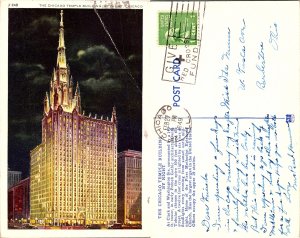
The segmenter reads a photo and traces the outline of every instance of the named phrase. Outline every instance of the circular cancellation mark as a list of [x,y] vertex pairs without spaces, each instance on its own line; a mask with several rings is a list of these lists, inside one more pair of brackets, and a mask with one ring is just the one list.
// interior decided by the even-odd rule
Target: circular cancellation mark
[[163,140],[170,142],[174,142],[182,140],[190,133],[192,125],[191,117],[189,113],[186,109],[179,107],[174,107],[167,105],[163,105],[159,110],[156,115],[154,119],[154,128],[158,136]]

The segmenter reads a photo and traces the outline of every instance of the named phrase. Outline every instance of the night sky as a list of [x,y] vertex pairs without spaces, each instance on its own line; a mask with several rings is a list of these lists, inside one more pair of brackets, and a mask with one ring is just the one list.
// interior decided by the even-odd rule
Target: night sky
[[[94,10],[64,9],[64,24],[67,61],[75,84],[79,82],[81,92],[82,108],[87,116],[91,112],[93,117],[97,113],[98,119],[102,115],[111,117],[112,107],[116,105],[118,124],[118,152],[127,149],[141,150],[142,136],[142,10],[97,10],[116,44],[128,67],[134,79],[129,78],[127,71],[109,38],[105,32]],[[56,63],[60,14],[60,9],[9,9],[9,61],[8,70],[9,74],[8,83],[8,165],[11,170],[18,170],[23,172],[23,179],[29,175],[30,151],[41,142],[41,120],[43,116],[43,100],[45,96],[45,92],[49,90],[51,75]]]

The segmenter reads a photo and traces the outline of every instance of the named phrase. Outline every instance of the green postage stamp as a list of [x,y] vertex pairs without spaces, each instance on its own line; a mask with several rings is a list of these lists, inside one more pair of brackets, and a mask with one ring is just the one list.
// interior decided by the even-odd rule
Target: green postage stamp
[[159,45],[164,45],[168,44],[173,45],[197,45],[198,18],[198,14],[194,12],[178,13],[161,12],[159,15]]

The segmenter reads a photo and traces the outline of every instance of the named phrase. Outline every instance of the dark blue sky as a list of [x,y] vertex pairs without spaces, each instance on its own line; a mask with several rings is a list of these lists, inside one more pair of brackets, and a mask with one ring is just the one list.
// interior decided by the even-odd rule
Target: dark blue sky
[[[141,150],[142,136],[142,96],[141,92],[142,86],[142,10],[98,10],[99,13],[125,61],[134,79],[130,78],[116,51],[93,10],[64,9],[64,17],[65,39],[67,59],[75,83],[79,81],[82,99],[82,105],[84,112],[111,117],[112,106],[116,104],[118,123],[118,151],[129,149]],[[43,101],[45,92],[49,90],[49,85],[51,74],[56,63],[60,9],[9,9],[9,47],[8,52],[9,56],[8,101],[8,164],[11,169],[23,171],[23,177],[29,176],[30,150],[41,143],[41,121],[43,114]]]

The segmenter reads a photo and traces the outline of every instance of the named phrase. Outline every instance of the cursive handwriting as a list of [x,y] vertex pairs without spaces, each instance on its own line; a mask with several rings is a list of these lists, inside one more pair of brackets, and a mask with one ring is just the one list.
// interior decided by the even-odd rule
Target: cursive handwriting
[[228,72],[229,68],[227,64],[223,67],[225,68],[221,70],[221,74],[217,77],[220,79],[222,79],[224,84],[223,83],[224,92],[222,94],[222,98],[223,98],[221,103],[219,104],[223,107],[226,107],[227,110],[230,110],[230,102],[229,95],[228,76]]
[[269,41],[269,42],[273,49],[277,51],[278,49],[278,42],[279,36],[277,23],[274,23],[274,24],[270,26]]
[[245,90],[245,81],[244,77],[246,66],[246,38],[245,34],[246,30],[246,23],[244,19],[242,21],[242,26],[240,30],[239,43],[240,41],[241,46],[240,48],[239,61],[237,65],[236,73],[238,74],[240,84],[239,88],[243,90]]
[[265,60],[264,45],[261,41],[259,49],[260,47],[260,49],[258,53],[258,64],[257,62],[256,67],[259,73],[260,77],[260,79],[256,81],[256,83],[257,87],[261,89],[265,89],[266,85],[265,74]]
[[222,60],[226,59],[229,60],[231,52],[231,31],[229,27],[227,29],[227,48],[225,52],[225,53],[222,54],[221,58]]
[[[240,120],[231,118],[228,113],[226,117],[221,118],[215,117],[210,130],[211,135],[216,138],[215,142],[210,141],[214,146],[210,148],[213,153],[213,167],[200,177],[201,184],[200,199],[203,205],[203,217],[200,221],[205,232],[221,230],[232,232],[251,232],[275,236],[280,234],[287,235],[291,233],[291,218],[289,212],[288,205],[293,204],[298,185],[298,180],[295,151],[293,139],[292,123],[287,123],[283,120],[278,121],[277,115],[268,115],[258,120]],[[288,139],[287,144],[282,142],[282,137]]]

